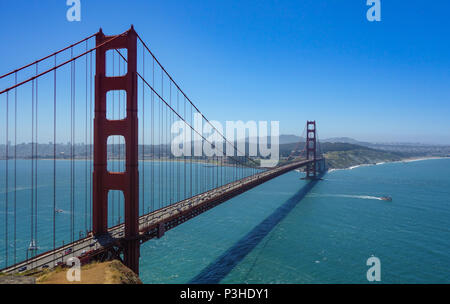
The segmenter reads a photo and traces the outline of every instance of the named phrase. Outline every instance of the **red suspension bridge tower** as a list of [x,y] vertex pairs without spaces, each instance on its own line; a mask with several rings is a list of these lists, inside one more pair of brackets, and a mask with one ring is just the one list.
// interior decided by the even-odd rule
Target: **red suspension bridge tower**
[[[306,131],[307,135],[306,144],[306,155],[308,160],[311,159],[316,160],[317,158],[317,148],[316,150],[317,145],[316,126],[316,122],[314,121],[307,121]],[[317,165],[315,160],[314,162],[313,162],[306,167],[306,179],[316,179],[317,177]]]
[[[117,38],[105,36],[101,30],[96,36],[96,45],[99,46],[96,52],[95,99],[94,136],[94,160],[93,183],[93,235],[100,236],[108,233],[108,192],[112,190],[122,191],[124,196],[125,219],[125,243],[123,247],[124,259],[125,264],[137,274],[139,267],[139,248],[140,244],[138,239],[139,231],[138,221],[139,217],[139,184],[138,161],[138,129],[137,106],[137,34],[132,26],[129,31]],[[107,168],[107,142],[108,136],[122,136],[125,140],[126,161],[125,172],[109,172]],[[116,49],[127,49],[127,55],[128,69],[125,75],[116,77],[106,77],[106,51]],[[120,120],[110,120],[106,119],[107,92],[121,90],[126,91],[126,117]]]

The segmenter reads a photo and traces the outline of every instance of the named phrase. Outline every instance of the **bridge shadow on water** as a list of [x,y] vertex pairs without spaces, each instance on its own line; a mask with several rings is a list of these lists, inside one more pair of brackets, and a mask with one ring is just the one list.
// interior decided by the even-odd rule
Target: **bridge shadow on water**
[[[188,283],[195,284],[217,284],[231,272],[235,266],[239,264],[269,233],[279,223],[285,218],[316,184],[320,179],[309,182],[270,215],[260,223],[213,262],[205,268]],[[323,174],[318,177],[321,178]]]

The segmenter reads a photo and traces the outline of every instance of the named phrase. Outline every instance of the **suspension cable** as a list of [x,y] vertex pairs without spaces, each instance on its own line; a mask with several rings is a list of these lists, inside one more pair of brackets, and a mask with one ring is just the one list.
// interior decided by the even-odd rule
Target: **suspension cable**
[[49,73],[56,69],[58,69],[65,65],[70,63],[85,55],[94,51],[113,41],[122,36],[126,34],[126,32],[123,33],[118,35],[108,40],[85,52],[62,63],[41,73],[19,83],[12,86],[1,91],[0,90],[0,95],[4,93],[22,85]]
[[[248,160],[252,162],[257,166],[260,165],[252,159],[251,159],[244,155],[246,154],[239,151],[237,147],[232,143],[218,130],[210,122],[204,115],[195,105],[189,98],[166,70],[161,64],[156,57],[151,51],[147,45],[139,35],[137,33],[137,36],[140,41],[147,50],[158,64],[159,65],[161,69],[169,78],[174,84],[181,93],[185,96],[188,101],[196,110],[209,125],[220,135],[221,135],[224,140],[231,145],[237,153],[238,156],[240,152],[242,155],[243,154]],[[117,49],[115,50],[120,53]]]
[[69,49],[96,36],[99,33],[95,33],[71,45],[57,51],[47,56],[33,62],[22,67],[0,76],[0,79],[4,78],[10,75],[15,74],[20,71],[34,65],[39,63]]
[[[185,120],[170,104],[150,85],[143,77],[140,73],[136,72],[137,76],[143,80],[144,82],[168,108],[172,111],[188,126],[204,140],[213,146],[213,144],[208,140]],[[251,168],[252,166],[247,165],[231,156],[231,158],[240,163],[244,166],[249,167]],[[248,158],[244,153],[244,157],[254,163],[258,166],[259,164],[252,159]],[[115,49],[124,60],[126,61],[125,57],[123,56],[119,50]],[[217,131],[225,140],[227,142],[231,144],[221,133]],[[240,153],[242,153],[234,146],[236,145],[232,144],[236,151]],[[209,122],[203,115],[199,112],[205,120]],[[211,124],[210,124],[214,130],[218,130]],[[191,103],[191,104],[198,112],[198,109]],[[220,150],[221,153],[225,153],[224,151]],[[185,96],[188,101],[189,99]]]

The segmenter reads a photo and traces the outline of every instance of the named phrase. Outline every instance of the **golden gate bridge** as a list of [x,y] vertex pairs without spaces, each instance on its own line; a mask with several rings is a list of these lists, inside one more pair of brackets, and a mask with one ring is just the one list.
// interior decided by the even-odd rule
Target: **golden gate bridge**
[[[0,257],[2,271],[8,273],[54,267],[63,264],[71,257],[78,257],[83,264],[92,260],[119,259],[133,271],[139,273],[140,244],[151,239],[163,237],[165,232],[242,193],[285,173],[304,167],[306,174],[305,179],[316,180],[326,169],[317,133],[315,121],[307,121],[305,128],[306,138],[303,150],[295,149],[288,158],[272,168],[261,167],[257,157],[252,157],[239,150],[236,143],[227,139],[194,104],[161,64],[141,37],[132,28],[121,34],[108,37],[100,31],[32,63],[0,76],[0,115],[1,115],[0,148],[1,168],[0,201],[3,212],[1,237],[3,245]],[[176,158],[170,151],[170,143],[173,137],[170,126],[177,120],[182,121],[190,133],[185,142],[197,136],[202,144],[207,143],[214,147],[218,153],[213,156],[187,154]],[[194,114],[201,116],[202,123],[207,124],[236,152],[231,157],[225,153],[224,145],[216,145],[194,127]]]

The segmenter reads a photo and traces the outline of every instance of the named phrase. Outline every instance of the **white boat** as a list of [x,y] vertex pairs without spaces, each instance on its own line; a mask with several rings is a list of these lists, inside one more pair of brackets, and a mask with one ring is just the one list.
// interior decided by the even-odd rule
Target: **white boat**
[[29,251],[33,251],[38,250],[38,247],[36,245],[35,240],[31,240],[28,248]]

